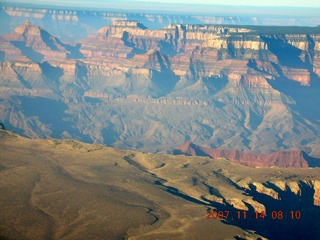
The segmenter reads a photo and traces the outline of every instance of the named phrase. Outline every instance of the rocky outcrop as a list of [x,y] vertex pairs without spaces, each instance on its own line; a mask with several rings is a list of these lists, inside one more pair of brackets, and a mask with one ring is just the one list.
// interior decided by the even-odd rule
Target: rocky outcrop
[[81,58],[82,56],[78,51],[77,46],[73,46],[66,44],[62,43],[58,38],[52,36],[45,30],[38,26],[31,24],[28,20],[22,25],[18,26],[12,33],[4,35],[0,40],[0,51],[3,51],[5,56],[5,60],[11,60],[15,58],[18,54],[24,55],[37,62],[42,62],[42,61],[72,58]]
[[2,83],[1,87],[25,89],[32,89],[55,90],[56,87],[54,82],[49,80],[45,74],[43,70],[41,65],[24,56],[22,56],[13,61],[9,62],[0,63],[0,69],[1,73],[0,79]]
[[2,59],[0,59],[0,61],[4,62],[5,61],[9,61],[13,60],[22,55],[23,55],[20,49],[16,47],[9,41],[6,40],[2,37],[0,37],[0,51],[2,54]]
[[[318,35],[301,34],[298,29],[297,34],[270,35],[264,34],[264,29],[217,26],[188,25],[172,24],[161,30],[149,30],[139,21],[116,21],[111,25],[100,29],[99,34],[82,41],[81,52],[88,58],[111,58],[108,63],[114,66],[143,66],[143,61],[149,69],[151,59],[146,58],[155,50],[168,57],[162,62],[170,62],[171,69],[176,75],[194,78],[215,76],[223,73],[229,75],[229,79],[234,79],[239,82],[241,78],[248,86],[270,88],[267,81],[279,78],[286,78],[306,86],[310,85],[311,77],[310,64],[317,63],[318,59],[313,53],[317,52],[319,42]],[[313,72],[317,73],[317,64]]]
[[48,32],[37,26],[33,25],[28,21],[26,21],[25,24],[19,26],[15,29],[13,33],[5,35],[4,39],[11,42],[14,46],[20,49],[23,54],[27,55],[34,60],[39,62],[39,61],[51,59],[65,59],[67,55],[66,50],[59,42],[56,38],[52,37]]
[[[99,33],[82,40],[76,45],[69,45],[50,35],[46,39],[44,30],[27,22],[19,27],[11,34],[4,36],[0,42],[5,48],[0,54],[3,58],[11,55],[12,59],[1,64],[2,78],[2,93],[11,94],[44,96],[49,91],[54,92],[58,99],[69,106],[74,117],[72,121],[82,118],[81,123],[75,123],[79,131],[89,135],[92,140],[121,147],[144,148],[148,151],[164,151],[171,150],[178,144],[191,140],[201,144],[260,153],[276,152],[280,148],[289,150],[297,147],[314,156],[319,157],[319,142],[317,137],[320,129],[317,123],[318,81],[317,73],[319,58],[318,50],[319,38],[316,28],[276,28],[277,34],[270,34],[270,27],[237,27],[218,25],[210,25],[170,24],[160,30],[149,29],[140,21],[117,20],[112,25],[101,28]],[[304,167],[301,155],[296,152],[297,162],[289,162],[288,166]],[[109,115],[114,111],[118,112],[127,111],[128,115],[120,114],[121,118],[129,118],[123,122]],[[276,160],[278,156],[267,156],[268,165],[279,164]],[[11,109],[6,105],[3,112],[8,120]],[[109,130],[116,137],[111,141],[105,136]],[[253,165],[259,165],[260,158],[250,157]],[[98,129],[90,125],[93,120],[102,124]],[[100,109],[97,115],[92,114],[94,104]],[[83,111],[73,105],[81,102],[84,107]],[[286,166],[285,157],[280,157],[281,166]],[[26,55],[30,60],[19,59],[19,55]],[[317,162],[309,161],[307,166],[316,166]],[[62,54],[52,59],[54,53]],[[129,125],[128,132],[124,130],[125,125]],[[83,113],[91,117],[83,118]],[[130,121],[137,117],[140,121]],[[154,118],[161,111],[161,116]]]
[[[247,153],[236,150],[215,149],[197,146],[191,142],[187,142],[174,150],[174,154],[185,154],[195,156],[209,156],[216,159],[225,158],[233,162],[242,164],[247,166],[256,167],[269,167],[274,166],[283,167],[308,168],[310,163],[307,161],[311,161],[307,155],[303,152],[298,150],[294,150],[278,152],[267,154],[259,154]],[[317,166],[320,166],[320,159],[317,159]],[[254,186],[259,189],[262,186]]]
[[[198,79],[202,77],[207,77],[227,75],[236,87],[240,84],[257,88],[271,88],[269,80],[284,78],[298,82],[302,85],[306,86],[310,85],[312,72],[311,67],[314,61],[314,73],[317,74],[317,46],[319,39],[317,35],[261,35],[256,29],[231,27],[171,24],[162,30],[149,30],[141,22],[118,20],[111,25],[100,29],[98,35],[93,35],[82,41],[78,47],[65,44],[41,28],[33,25],[28,22],[16,28],[12,34],[5,35],[0,43],[6,59],[11,59],[20,54],[26,55],[31,59],[38,62],[51,60],[86,57],[91,62],[98,62],[102,63],[110,68],[127,69],[134,67],[152,69],[158,71],[167,71],[182,78]],[[282,53],[286,51],[286,58]]]
[[[281,201],[288,197],[292,193],[294,197],[302,199],[311,197],[313,206],[320,206],[319,198],[320,191],[319,193],[319,188],[320,180],[302,180],[298,181],[282,180],[274,181],[272,180],[265,183],[254,182],[247,186],[240,186],[244,188],[244,189],[268,196],[275,200]],[[307,196],[310,192],[311,196]]]
[[[113,101],[127,103],[134,103],[155,104],[167,105],[188,106],[208,106],[212,104],[212,103],[205,101],[195,101],[165,98],[158,99],[154,99],[150,97],[149,98],[137,95],[131,95],[127,97],[122,95],[110,94],[99,93],[90,91],[84,93],[84,98],[87,97],[94,99],[98,99],[104,101]],[[85,99],[84,102],[86,101]]]

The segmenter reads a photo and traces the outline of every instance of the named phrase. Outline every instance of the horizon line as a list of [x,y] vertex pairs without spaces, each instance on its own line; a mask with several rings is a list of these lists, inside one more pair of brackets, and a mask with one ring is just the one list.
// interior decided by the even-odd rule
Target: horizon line
[[[140,1],[128,2],[128,0],[118,1],[113,0],[106,3],[100,3],[100,6],[96,5],[97,6],[80,5],[82,4],[76,6],[69,3],[68,5],[58,1],[49,4],[45,3],[12,2],[12,1],[5,0],[0,2],[0,5],[5,5],[15,7],[24,7],[47,8],[56,8],[68,10],[77,10],[100,11],[118,11],[122,12],[126,11],[138,13],[149,13],[172,14],[184,14],[188,15],[195,14],[223,16],[243,16],[245,15],[250,16],[257,15],[288,16],[311,17],[319,16],[320,8],[311,7],[281,6],[240,6],[230,5],[210,4],[176,3],[165,3],[161,2],[157,3],[153,2],[142,2]],[[186,8],[172,9],[172,6],[183,6]],[[136,5],[135,3],[144,3],[144,7],[142,8]],[[160,4],[157,9],[153,8],[156,4]],[[287,11],[283,12],[283,8],[286,8]],[[125,5],[122,3],[130,3]]]

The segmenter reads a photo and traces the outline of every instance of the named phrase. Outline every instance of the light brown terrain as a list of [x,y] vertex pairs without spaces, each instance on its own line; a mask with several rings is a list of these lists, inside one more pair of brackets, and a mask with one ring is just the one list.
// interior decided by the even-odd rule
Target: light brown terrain
[[[284,236],[302,236],[301,240],[319,236],[319,219],[320,194],[319,169],[250,168],[221,159],[217,160],[204,157],[190,157],[166,155],[155,155],[109,148],[102,145],[91,145],[71,140],[30,140],[0,129],[0,235],[1,239],[219,239],[284,239]],[[299,210],[302,214],[301,220],[284,219],[280,220],[271,220],[271,214],[273,210],[287,212]],[[206,210],[214,209],[231,212],[227,220],[206,220]],[[237,219],[237,210],[247,211],[248,216],[256,211],[266,211],[268,219]],[[309,226],[306,232],[304,226]]]

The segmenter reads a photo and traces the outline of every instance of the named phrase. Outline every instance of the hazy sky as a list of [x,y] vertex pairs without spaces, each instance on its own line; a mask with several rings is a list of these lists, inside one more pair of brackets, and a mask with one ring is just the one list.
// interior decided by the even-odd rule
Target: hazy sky
[[57,5],[80,6],[97,7],[106,6],[112,2],[114,3],[129,2],[133,3],[135,2],[172,3],[203,4],[225,5],[242,6],[278,6],[307,7],[320,8],[320,0],[259,0],[132,0],[134,1],[126,0],[93,0],[90,1],[86,0],[0,0],[0,2],[9,2],[14,3],[16,2],[38,4]]
[[170,3],[174,3],[205,4],[226,5],[231,5],[236,6],[234,5],[251,6],[296,6],[315,7],[320,7],[320,0],[265,0],[261,1],[257,0],[222,0],[224,1],[218,0],[165,0],[148,0],[150,1],[142,0],[137,0],[135,1],[146,2],[157,2]]

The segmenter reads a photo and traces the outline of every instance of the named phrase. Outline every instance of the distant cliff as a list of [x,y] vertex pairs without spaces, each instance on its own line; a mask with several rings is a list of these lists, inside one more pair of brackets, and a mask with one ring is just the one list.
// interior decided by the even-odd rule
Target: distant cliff
[[[74,43],[57,38],[46,30],[27,21],[0,38],[1,70],[0,78],[1,84],[0,119],[8,128],[31,137],[70,137],[87,141],[107,144],[118,147],[143,149],[155,152],[173,150],[176,146],[188,141],[217,148],[236,149],[246,152],[267,153],[283,150],[299,149],[314,157],[320,157],[319,138],[320,131],[318,103],[320,99],[320,29],[316,27],[280,27],[171,24],[162,29],[152,30],[139,21],[115,20],[111,25],[102,27],[98,32]],[[300,165],[290,162],[289,166]],[[41,106],[34,110],[33,105]],[[55,113],[48,114],[51,108]],[[268,164],[277,164],[272,160]]]
[[195,156],[209,156],[215,159],[225,158],[235,163],[239,163],[247,166],[254,167],[268,167],[275,166],[288,168],[289,167],[297,168],[320,167],[320,159],[315,159],[310,157],[305,153],[301,151],[297,150],[286,151],[276,152],[268,154],[259,154],[247,153],[236,150],[218,149],[203,147],[196,145],[191,142],[188,142],[176,148],[173,152],[175,154],[183,154]]
[[132,20],[141,22],[150,29],[160,29],[171,24],[218,24],[241,25],[277,25],[284,26],[288,25],[293,26],[316,26],[320,24],[320,18],[314,17],[266,16],[252,16],[248,17],[230,16],[194,15],[165,14],[155,13],[134,13],[114,12],[100,11],[68,10],[48,8],[41,8],[21,7],[5,5],[0,6],[0,19],[4,20],[10,25],[0,28],[0,35],[7,33],[20,24],[28,20],[46,29],[54,35],[64,39],[74,39],[86,37],[89,34],[94,33],[103,26],[112,24],[113,20]]

